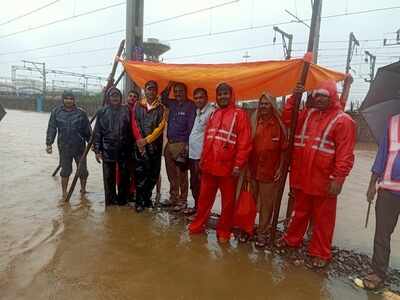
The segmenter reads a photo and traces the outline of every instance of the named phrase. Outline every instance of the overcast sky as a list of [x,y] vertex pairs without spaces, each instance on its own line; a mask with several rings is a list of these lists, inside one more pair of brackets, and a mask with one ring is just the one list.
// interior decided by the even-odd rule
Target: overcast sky
[[[84,1],[70,0],[15,0],[7,2],[7,6],[0,11],[0,77],[10,77],[11,65],[21,65],[21,59],[45,62],[47,68],[97,75],[107,77],[112,59],[120,40],[124,37],[126,4],[116,5],[124,1],[118,0],[88,0]],[[286,22],[294,19],[284,11],[287,9],[302,19],[309,19],[311,15],[311,0],[245,0],[235,1],[223,0],[183,1],[171,0],[167,1],[145,0],[144,24],[227,2],[234,3],[203,12],[157,24],[144,26],[144,38],[154,37],[169,43],[172,49],[163,56],[164,62],[183,63],[208,63],[243,62],[246,50],[250,61],[284,58],[280,36],[277,36],[276,46],[272,44],[274,35],[272,28],[264,25]],[[400,29],[400,2],[396,0],[323,0],[322,16],[329,16],[380,8],[399,7],[391,9],[362,14],[327,18],[322,18],[320,41],[319,64],[344,72],[345,67],[349,32],[353,31],[360,42],[360,47],[354,56],[352,66],[356,80],[353,86],[352,101],[362,100],[369,85],[363,81],[368,76],[369,66],[364,60],[364,51],[368,50],[377,56],[377,67],[399,60],[400,54],[400,46],[383,47],[383,38],[395,39],[395,30]],[[278,27],[294,35],[294,56],[302,56],[306,47],[308,28],[303,24],[293,22]],[[89,15],[76,18],[22,33],[17,32],[95,9],[113,5],[114,7]],[[32,51],[24,51],[111,32],[115,33],[96,38],[61,46]],[[54,1],[55,3],[33,14],[5,24],[8,20]],[[253,27],[255,28],[229,33],[217,34],[226,31]],[[48,80],[74,80],[59,76]],[[179,38],[202,35],[197,38],[174,40]],[[34,77],[38,74],[19,73],[23,76]]]

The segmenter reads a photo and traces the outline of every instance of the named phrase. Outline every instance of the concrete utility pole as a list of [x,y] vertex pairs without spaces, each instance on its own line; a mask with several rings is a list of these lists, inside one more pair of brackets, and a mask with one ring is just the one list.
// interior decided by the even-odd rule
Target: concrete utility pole
[[322,0],[320,1],[314,1],[313,4],[313,8],[314,10],[314,5],[317,11],[317,15],[315,27],[314,45],[313,52],[313,63],[317,65],[318,59],[319,44],[320,34],[321,15],[322,11]]
[[[143,61],[143,26],[144,4],[144,0],[127,0],[126,5],[126,40],[125,55],[127,59],[132,60],[139,60]],[[125,74],[124,94],[126,95],[134,86],[132,82],[127,74]]]
[[[286,60],[291,59],[292,50],[293,36],[292,34],[289,34],[279,28],[280,27],[274,26],[273,29],[275,32],[276,35],[276,32],[277,32],[281,34],[283,47],[285,58]],[[275,36],[273,41],[275,44],[276,40],[276,36]],[[287,43],[286,41],[287,39]]]
[[360,45],[358,40],[355,37],[354,33],[352,32],[350,32],[349,37],[349,41],[347,58],[346,67],[345,73],[349,73],[349,72],[351,68],[350,66],[351,62],[355,47]]
[[376,57],[377,56],[372,55],[369,51],[365,51],[365,55],[367,56],[365,59],[366,62],[369,62],[370,66],[370,77],[369,79],[365,79],[365,81],[370,83],[371,84],[374,78],[375,69]]

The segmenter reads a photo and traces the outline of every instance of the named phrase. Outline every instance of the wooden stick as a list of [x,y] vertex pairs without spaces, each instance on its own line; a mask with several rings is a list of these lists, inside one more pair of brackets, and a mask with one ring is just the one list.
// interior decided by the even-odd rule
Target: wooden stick
[[[95,128],[92,132],[92,133],[91,137],[86,147],[84,152],[79,161],[76,172],[65,200],[65,203],[69,201],[72,194],[76,185],[80,172],[80,170],[84,160],[86,159],[87,155],[93,144],[94,140]],[[114,79],[117,66],[125,44],[125,40],[122,40],[119,46],[116,57],[114,61],[112,69],[107,82],[106,86],[103,91],[103,106],[105,105],[106,101],[106,94],[108,90],[114,83]],[[91,121],[92,123],[96,117],[96,115],[94,115]]]
[[372,202],[373,201],[369,202],[367,211],[365,224],[365,228],[367,228],[369,219],[370,211]]
[[[289,133],[289,145],[286,158],[284,162],[283,171],[283,175],[279,183],[278,196],[275,201],[274,207],[272,229],[271,239],[271,243],[274,244],[275,240],[278,221],[282,199],[287,178],[293,150],[294,146],[294,141],[295,133],[297,125],[299,109],[301,101],[302,94],[294,94],[295,102],[294,108],[292,112],[291,119],[291,125]],[[318,15],[317,9],[321,4],[321,0],[315,0],[313,6],[312,18],[311,23],[307,52],[312,52],[314,48],[314,39],[316,32],[316,23]],[[301,85],[305,86],[310,65],[310,62],[304,61],[303,67],[301,75],[299,82]]]

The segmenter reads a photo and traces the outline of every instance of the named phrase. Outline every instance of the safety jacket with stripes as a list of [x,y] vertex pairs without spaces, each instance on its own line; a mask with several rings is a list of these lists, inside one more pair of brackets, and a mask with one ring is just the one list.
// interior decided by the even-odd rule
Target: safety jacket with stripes
[[400,114],[391,117],[389,120],[387,146],[387,157],[384,172],[380,182],[378,183],[379,187],[396,192],[400,192],[400,182],[396,173],[398,169],[398,166],[396,166],[396,162],[398,155],[400,151]]
[[201,170],[215,176],[230,176],[234,167],[242,168],[246,163],[252,147],[251,136],[251,127],[247,113],[243,110],[232,105],[225,108],[220,108],[214,111],[209,120],[206,127],[204,139],[204,143],[202,155],[200,163]]
[[[295,140],[291,166],[290,171],[290,184],[292,188],[300,189],[307,194],[319,196],[327,196],[330,182],[334,180],[338,182],[343,183],[353,167],[354,159],[354,149],[356,137],[355,128],[355,123],[349,115],[343,112],[337,99],[336,89],[329,91],[336,95],[333,99],[329,108],[323,111],[312,108],[307,108],[299,112],[299,117],[295,135]],[[283,112],[283,119],[288,128],[290,125],[291,113],[294,106],[294,97],[288,98],[288,100]]]

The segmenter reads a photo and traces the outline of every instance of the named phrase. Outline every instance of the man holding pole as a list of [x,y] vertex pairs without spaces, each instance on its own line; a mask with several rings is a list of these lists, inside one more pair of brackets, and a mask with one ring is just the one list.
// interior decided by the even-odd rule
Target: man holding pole
[[[331,258],[331,246],[335,224],[337,197],[340,193],[345,180],[352,168],[354,160],[355,130],[355,125],[351,117],[343,112],[337,95],[336,84],[333,80],[321,83],[317,89],[313,91],[310,106],[300,112],[295,135],[293,155],[291,166],[290,185],[294,192],[295,199],[293,215],[287,231],[282,240],[277,243],[277,248],[292,247],[300,247],[310,219],[313,219],[313,230],[309,248],[309,253],[311,257],[310,266],[316,268],[325,267]],[[283,121],[289,126],[295,97],[291,97],[285,106],[283,113]],[[301,94],[305,88],[299,84],[293,94]]]
[[374,199],[378,191],[378,195],[375,208],[376,222],[372,263],[373,273],[368,275],[363,281],[364,285],[367,289],[374,289],[382,287],[386,278],[390,255],[390,244],[391,236],[395,228],[400,212],[400,161],[399,157],[400,145],[399,131],[400,133],[400,115],[395,115],[390,118],[382,137],[372,170],[370,182],[367,194],[367,200],[370,204]]
[[[56,135],[58,134],[57,142],[60,156],[61,174],[60,172],[63,198],[66,198],[69,178],[72,172],[72,162],[74,159],[77,165],[85,149],[85,145],[89,140],[91,136],[91,129],[88,117],[86,112],[76,106],[75,97],[72,92],[64,91],[62,97],[63,104],[55,108],[51,113],[48,125],[46,140],[46,152],[51,155],[52,151],[52,145],[54,142]],[[81,193],[86,193],[86,183],[88,175],[87,164],[85,159],[81,168],[79,176],[81,184]]]
[[[187,208],[188,185],[188,146],[189,138],[194,122],[196,114],[196,109],[194,103],[187,98],[187,86],[183,83],[171,82],[162,93],[161,97],[162,103],[169,111],[168,116],[167,137],[168,141],[164,152],[167,175],[170,183],[170,200],[163,203],[166,207],[172,205],[175,212],[179,212]],[[169,94],[172,87],[175,99],[170,99]]]

